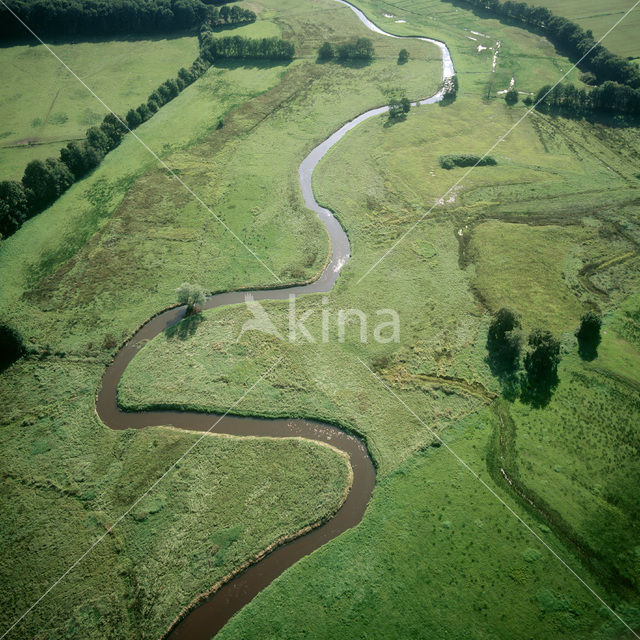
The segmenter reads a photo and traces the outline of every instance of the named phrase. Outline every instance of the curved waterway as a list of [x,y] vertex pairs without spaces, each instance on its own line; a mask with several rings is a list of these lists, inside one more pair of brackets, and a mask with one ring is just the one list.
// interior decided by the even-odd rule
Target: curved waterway
[[[333,517],[313,530],[279,547],[243,572],[232,578],[179,621],[166,635],[173,640],[209,640],[231,617],[292,564],[361,521],[375,484],[375,470],[367,450],[361,440],[332,426],[306,420],[260,419],[226,415],[218,423],[213,431],[234,436],[257,436],[279,438],[299,437],[327,443],[347,454],[353,471],[353,484],[345,501]],[[331,243],[332,258],[319,278],[312,283],[280,289],[230,292],[216,295],[208,299],[205,308],[209,309],[243,302],[249,294],[256,300],[277,300],[310,293],[327,293],[332,290],[342,268],[350,258],[350,245],[345,231],[330,211],[318,204],[313,195],[312,176],[319,161],[345,134],[363,121],[387,111],[388,107],[384,106],[367,111],[346,124],[310,152],[299,167],[300,184],[306,206],[317,213],[327,230]],[[179,411],[155,411],[123,412],[117,404],[117,385],[125,369],[143,344],[185,317],[185,307],[179,307],[164,311],[147,322],[123,347],[105,372],[97,398],[97,413],[103,422],[112,429],[144,428],[150,426],[169,425],[191,431],[207,431],[220,416],[214,414]],[[454,70],[449,51],[444,43],[415,35],[415,38],[437,45],[442,53],[444,79],[453,76]],[[349,7],[368,28],[378,34],[396,38],[400,37],[382,31],[358,9],[343,0],[335,0]],[[440,91],[414,104],[432,104],[443,99]]]

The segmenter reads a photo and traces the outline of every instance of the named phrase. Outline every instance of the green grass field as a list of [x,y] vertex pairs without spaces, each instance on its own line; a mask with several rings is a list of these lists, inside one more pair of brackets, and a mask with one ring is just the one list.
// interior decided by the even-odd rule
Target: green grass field
[[[577,0],[545,0],[531,3],[549,8],[556,14],[573,20],[579,24],[585,29],[591,29],[596,38],[601,38],[616,24],[634,4],[628,0],[608,0],[606,4]],[[640,13],[634,9],[626,18],[611,31],[601,43],[619,56],[636,58],[640,57],[640,44],[637,38],[637,33],[640,26]]]
[[[157,638],[191,599],[277,540],[327,516],[340,502],[350,472],[343,457],[329,448],[298,440],[277,441],[209,436],[204,439],[97,547],[21,624],[11,637],[117,637]],[[199,436],[165,428],[112,432],[101,424],[94,413],[94,394],[103,371],[103,363],[88,358],[69,360],[55,358],[18,364],[2,375],[0,394],[3,410],[0,441],[3,490],[1,495],[3,558],[1,627],[3,631],[36,599],[185,452]]]
[[[120,401],[131,409],[166,404],[225,411],[280,356],[284,360],[237,410],[246,414],[316,417],[363,434],[378,469],[378,483],[363,523],[288,570],[235,618],[220,637],[619,638],[622,628],[566,569],[442,447],[432,449],[435,431],[632,626],[640,625],[638,589],[620,588],[606,577],[611,570],[637,581],[638,512],[631,489],[618,481],[637,472],[637,388],[640,383],[639,282],[638,131],[532,115],[492,150],[496,167],[442,170],[437,159],[445,153],[485,153],[525,112],[491,97],[514,76],[521,91],[555,81],[568,66],[543,39],[435,0],[359,3],[384,28],[407,34],[423,33],[449,42],[462,86],[455,104],[417,108],[391,127],[384,116],[363,123],[330,151],[315,174],[316,198],[335,212],[350,236],[352,257],[330,296],[298,299],[297,315],[312,310],[307,328],[318,337],[323,309],[332,317],[328,342],[290,344],[253,331],[237,338],[249,313],[242,307],[209,311],[187,339],[162,334],[145,346],[127,370],[119,390]],[[9,583],[21,585],[1,603],[7,624],[145,487],[192,442],[192,435],[160,428],[131,433],[109,432],[94,417],[94,393],[104,366],[120,342],[148,317],[175,301],[174,288],[184,280],[198,281],[212,291],[274,285],[274,278],[153,162],[133,140],[125,139],[97,170],[0,246],[1,313],[40,350],[47,345],[60,355],[23,361],[0,376],[0,393],[11,402],[2,430],[7,505],[1,531],[9,557]],[[296,168],[309,150],[347,120],[401,89],[413,98],[434,92],[441,71],[435,47],[411,42],[411,63],[396,65],[399,42],[375,36],[376,62],[365,68],[315,63],[315,50],[324,41],[371,35],[349,11],[326,0],[261,2],[254,34],[280,33],[296,42],[299,57],[289,66],[230,66],[213,68],[137,132],[286,283],[306,280],[319,272],[329,253],[325,233],[315,216],[302,207]],[[79,637],[156,637],[191,598],[269,542],[331,511],[346,485],[344,460],[328,449],[304,443],[211,438],[67,580],[16,634]],[[523,314],[525,328],[548,327],[563,339],[560,385],[544,410],[498,398],[501,389],[484,359],[489,313],[507,303]],[[514,427],[505,467],[554,512],[553,523],[520,501],[500,474],[496,407],[506,405]],[[593,307],[605,314],[604,338],[594,362],[579,361],[573,332],[581,313]],[[378,309],[395,308],[401,319],[400,342],[380,345],[371,339]],[[360,343],[358,324],[349,324],[344,342],[338,341],[335,312],[358,308],[369,315],[368,342]],[[496,74],[491,74],[491,51],[477,52],[472,29],[502,42]],[[277,327],[287,333],[288,307],[275,301],[264,305]],[[357,358],[372,368],[423,420],[415,420]],[[584,561],[572,539],[599,553],[605,572]],[[425,213],[425,219],[361,282],[369,268]],[[33,514],[28,531],[13,529],[22,513]]]
[[[86,130],[102,120],[107,110],[64,67],[44,46],[31,44],[1,48],[0,78],[3,88],[0,104],[2,116],[0,128],[0,179],[20,179],[25,166],[32,159],[58,156],[58,150],[70,140],[83,138]],[[115,112],[122,113],[138,106],[161,83],[177,74],[178,69],[189,66],[198,55],[197,38],[190,36],[151,39],[55,44],[49,48]]]

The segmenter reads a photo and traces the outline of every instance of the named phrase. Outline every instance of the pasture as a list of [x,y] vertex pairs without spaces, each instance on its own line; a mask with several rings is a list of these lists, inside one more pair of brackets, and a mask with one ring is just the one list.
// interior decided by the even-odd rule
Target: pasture
[[[331,294],[297,300],[297,316],[311,311],[306,327],[318,337],[323,311],[358,308],[369,317],[369,337],[380,309],[396,309],[400,318],[399,342],[361,342],[358,323],[349,324],[343,342],[332,323],[328,341],[290,343],[255,331],[238,338],[249,313],[244,306],[207,311],[183,331],[162,334],[145,345],[125,373],[118,391],[120,403],[130,410],[165,405],[224,411],[279,357],[282,363],[236,408],[240,414],[318,418],[362,435],[378,468],[378,483],[362,523],[291,568],[235,617],[219,637],[263,638],[393,636],[404,637],[615,638],[622,628],[560,563],[443,447],[434,446],[436,433],[631,625],[640,624],[638,592],[606,577],[617,572],[636,582],[637,507],[619,477],[637,472],[638,299],[639,131],[531,114],[506,135],[526,112],[522,103],[510,108],[495,94],[515,76],[517,88],[527,92],[558,79],[570,65],[544,39],[437,0],[400,0],[400,5],[364,0],[357,4],[385,29],[443,39],[450,45],[462,87],[454,104],[414,108],[401,123],[375,117],[356,128],[327,154],[314,176],[315,197],[334,212],[349,234],[352,256]],[[20,329],[34,353],[1,374],[3,468],[8,469],[2,530],[10,581],[21,585],[2,602],[3,626],[26,608],[196,437],[166,428],[112,433],[94,415],[94,395],[105,365],[136,326],[175,301],[175,288],[187,279],[214,291],[308,281],[321,271],[329,251],[326,232],[299,196],[297,167],[308,151],[354,115],[384,103],[398,90],[413,99],[434,93],[441,79],[438,49],[426,43],[402,41],[410,51],[410,63],[397,65],[399,41],[370,34],[349,10],[329,1],[260,0],[258,22],[237,32],[281,35],[296,42],[297,58],[289,65],[228,63],[213,68],[136,131],[277,276],[265,269],[130,136],[91,174],[0,246],[1,318]],[[158,637],[182,607],[222,576],[274,540],[332,512],[348,484],[344,459],[330,449],[297,441],[244,440],[209,437],[98,548],[21,627],[23,634],[95,638],[119,628],[121,637]],[[546,408],[506,400],[487,363],[485,344],[491,313],[507,303],[522,314],[525,328],[550,328],[563,342],[560,382]],[[319,44],[371,36],[377,57],[369,67],[316,63]],[[583,311],[596,308],[606,318],[597,360],[581,362],[573,333]],[[484,153],[491,147],[498,166],[443,170],[437,158],[448,153]],[[502,464],[555,513],[553,523],[518,498],[499,472]],[[290,318],[286,302],[262,305],[284,335]],[[500,407],[513,426],[505,463],[500,463]],[[579,545],[598,552],[604,572],[585,560]],[[26,533],[11,530],[21,513],[31,514]],[[380,384],[369,368],[419,416],[419,420]],[[496,73],[491,61],[500,40]],[[602,522],[616,525],[605,535]]]

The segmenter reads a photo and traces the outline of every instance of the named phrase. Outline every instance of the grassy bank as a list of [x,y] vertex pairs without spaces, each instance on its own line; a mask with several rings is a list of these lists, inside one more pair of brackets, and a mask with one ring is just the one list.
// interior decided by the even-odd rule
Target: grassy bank
[[[223,640],[234,638],[268,638],[387,637],[437,639],[444,638],[619,638],[623,628],[594,603],[592,597],[520,524],[442,447],[421,453],[379,482],[362,525],[297,564],[234,617],[218,636]],[[445,435],[450,447],[496,489],[484,468],[484,455],[492,432],[488,415],[482,414],[466,420]],[[564,558],[571,557],[545,525],[534,525],[536,532]],[[621,608],[619,612],[637,621],[639,612]],[[524,518],[531,518],[509,500],[509,495],[501,494]]]
[[[350,470],[344,458],[332,450],[306,441],[206,436],[121,523],[27,616],[9,637],[158,638],[182,607],[231,571],[278,539],[322,518],[339,504]],[[1,623],[3,631],[20,615],[172,465],[199,436],[161,427],[115,433],[101,425],[93,410],[93,397],[104,367],[91,359],[70,361],[55,358],[23,362],[3,373],[0,394],[3,411],[0,441],[3,490],[1,497],[3,560]]]

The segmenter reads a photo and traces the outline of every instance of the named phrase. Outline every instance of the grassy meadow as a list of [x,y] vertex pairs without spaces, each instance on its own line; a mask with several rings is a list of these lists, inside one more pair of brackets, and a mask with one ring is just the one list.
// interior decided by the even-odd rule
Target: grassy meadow
[[[297,301],[296,316],[312,311],[305,325],[317,343],[285,343],[270,335],[247,333],[238,339],[249,310],[232,308],[209,311],[186,340],[163,334],[147,345],[126,371],[119,390],[120,402],[132,409],[169,404],[194,408],[219,408],[239,397],[253,375],[285,355],[274,377],[254,395],[251,411],[261,415],[307,415],[338,423],[363,435],[378,466],[380,484],[362,525],[283,576],[233,621],[227,633],[244,637],[289,637],[366,634],[382,611],[379,599],[389,583],[380,584],[381,567],[369,559],[394,552],[394,564],[386,569],[403,595],[402,629],[424,624],[424,599],[434,594],[415,587],[415,559],[399,558],[395,541],[416,535],[416,546],[429,520],[417,515],[415,499],[402,502],[412,525],[389,519],[394,535],[378,536],[377,510],[386,514],[404,489],[383,501],[379,492],[401,472],[415,482],[416,456],[433,442],[433,430],[446,437],[460,424],[486,424],[490,432],[495,419],[483,408],[501,393],[484,360],[488,312],[509,303],[523,315],[526,330],[540,325],[563,337],[567,366],[578,358],[573,334],[582,312],[594,306],[609,314],[637,285],[637,192],[627,157],[639,143],[635,131],[612,131],[612,140],[625,135],[626,148],[606,145],[607,128],[588,124],[568,124],[565,134],[554,120],[538,115],[522,123],[494,152],[498,166],[475,169],[451,197],[439,198],[465,171],[439,169],[438,158],[443,152],[480,152],[518,116],[499,102],[483,104],[465,96],[449,107],[417,108],[404,122],[388,127],[384,117],[366,122],[332,149],[319,167],[315,182],[316,196],[336,213],[350,234],[353,255],[330,297],[312,296]],[[521,637],[508,625],[530,615],[536,637],[615,637],[620,629],[600,615],[598,601],[585,599],[584,589],[556,560],[539,574],[563,582],[564,587],[550,586],[512,568],[512,580],[527,587],[528,599],[518,598],[518,617],[504,612],[517,610],[499,596],[472,614],[500,637]],[[633,409],[620,408],[620,415],[595,418],[621,422],[620,429],[610,430],[600,463],[589,466],[591,487],[606,480],[612,460],[606,453],[619,446],[637,452]],[[595,543],[569,512],[552,532],[536,512],[527,514],[529,522],[540,522],[550,546],[566,545],[561,554],[596,586],[597,579],[583,563],[568,535],[578,528],[581,543]],[[335,321],[338,309],[361,308],[370,320],[366,344],[361,344],[359,323],[350,325],[341,344],[335,324],[330,324],[329,343],[320,341],[323,309]],[[395,308],[401,319],[401,342],[381,345],[371,341],[378,309]],[[326,593],[318,574],[333,581],[338,572],[351,609],[341,617],[325,617]],[[496,595],[504,578],[504,568],[491,563],[512,549],[496,540],[485,561],[474,555]],[[618,508],[618,530],[627,532],[616,548],[622,555],[632,553],[637,516],[628,500]],[[479,595],[471,579],[440,595],[441,610],[459,611],[459,602],[473,602]],[[373,368],[421,417],[428,429],[403,409],[356,358]],[[619,593],[609,584],[597,586],[634,620],[634,592]],[[262,303],[277,328],[286,336],[289,312],[286,302]],[[563,365],[556,402],[583,402]],[[431,638],[455,633],[455,616],[430,619]],[[364,275],[412,223],[429,214],[370,275]],[[536,434],[557,415],[552,405],[539,411],[523,405],[523,410],[537,419]],[[449,535],[435,540],[434,557],[452,562]],[[481,472],[494,438],[485,434],[473,453],[485,461],[472,467]],[[505,512],[490,495],[482,503],[495,527]],[[594,505],[576,475],[567,479],[593,516]],[[556,420],[553,428],[563,434],[568,461],[575,443],[563,420]],[[541,447],[536,472],[548,481],[549,454]],[[533,538],[525,536],[533,557],[546,551]],[[441,473],[425,463],[430,483],[443,482]],[[630,355],[624,365],[638,376],[638,359]],[[535,465],[516,440],[518,460]],[[602,361],[617,370],[617,357],[607,357],[605,340]],[[291,610],[318,612],[315,618],[291,616]],[[456,496],[465,505],[477,505],[471,493]],[[516,431],[520,426],[519,402],[513,408]],[[452,473],[456,462],[441,463]],[[373,150],[368,157],[361,152],[367,144]],[[440,447],[434,455],[448,457]],[[605,282],[618,283],[606,291]],[[381,625],[399,623],[395,617]]]
[[[345,459],[332,449],[302,440],[273,441],[265,439],[212,436],[206,436],[120,524],[41,602],[8,637],[19,638],[94,638],[115,637],[158,638],[182,608],[224,576],[280,538],[326,517],[341,501],[350,471]],[[0,501],[3,552],[1,625],[3,632],[180,457],[199,436],[164,427],[117,432],[106,429],[95,416],[93,398],[105,365],[91,358],[75,359],[52,358],[19,363],[1,375],[0,397],[3,408],[0,453],[3,486]]]
[[[432,447],[435,431],[632,626],[640,625],[637,555],[639,517],[630,487],[620,487],[620,478],[637,472],[637,390],[640,379],[638,131],[531,114],[492,150],[497,166],[445,171],[437,159],[447,153],[485,153],[526,113],[522,104],[510,109],[494,94],[515,77],[518,90],[533,91],[570,67],[544,39],[437,0],[363,1],[357,4],[382,27],[399,34],[423,34],[449,43],[462,86],[456,103],[414,108],[404,122],[375,118],[360,125],[329,152],[314,175],[315,197],[334,212],[349,233],[352,257],[330,295],[298,299],[296,316],[311,312],[306,326],[317,341],[292,343],[258,332],[239,333],[250,314],[244,306],[206,311],[185,334],[162,334],[145,346],[124,374],[118,399],[131,409],[165,405],[225,411],[281,356],[283,362],[236,408],[240,414],[317,417],[362,435],[378,468],[378,483],[362,523],[295,565],[256,598],[221,633],[222,638],[365,637],[611,639],[621,637],[621,624],[443,447]],[[0,529],[6,555],[1,627],[25,609],[196,437],[167,428],[113,433],[98,422],[93,398],[106,363],[121,342],[151,315],[175,302],[175,287],[187,279],[214,291],[280,284],[129,136],[94,172],[0,246],[0,316],[22,332],[37,353],[0,374],[4,492]],[[286,284],[307,280],[323,269],[329,250],[325,231],[299,196],[297,166],[311,148],[352,117],[384,102],[398,89],[414,99],[434,92],[442,70],[435,46],[371,35],[348,9],[327,1],[262,0],[252,4],[260,19],[237,33],[282,36],[295,41],[298,57],[289,66],[229,64],[212,69],[136,131]],[[15,637],[157,637],[183,606],[226,573],[277,538],[332,512],[347,484],[345,460],[331,450],[308,442],[208,438],[16,629]],[[504,400],[486,361],[486,336],[491,312],[508,303],[522,314],[525,329],[547,327],[563,339],[560,383],[546,408]],[[378,55],[370,66],[316,63],[318,45],[371,36]],[[505,467],[553,513],[553,521],[519,500],[500,474],[497,406],[506,407],[512,428]],[[605,315],[603,340],[596,360],[581,362],[573,334],[582,312],[595,308]],[[400,317],[400,341],[380,344],[372,336],[384,309],[394,309]],[[341,341],[335,320],[340,309],[360,309],[368,315],[365,343],[354,320]],[[263,304],[281,333],[288,332],[288,303]],[[368,371],[369,366],[422,419],[417,421]],[[597,570],[578,549],[593,549],[606,572]],[[410,48],[410,63],[397,65],[399,47]],[[323,310],[330,318],[328,342],[321,339]],[[490,48],[501,42],[495,75]],[[606,578],[621,573],[635,588]],[[409,235],[385,258],[386,251],[409,229]]]
[[[531,3],[549,8],[556,14],[566,17],[578,23],[585,29],[591,29],[596,38],[601,38],[616,24],[634,4],[625,0],[609,0],[606,4],[577,0],[545,0]],[[635,9],[605,37],[602,44],[619,56],[636,58],[640,57],[640,44],[637,38],[637,33],[640,26],[640,15]]]
[[[44,46],[31,43],[0,48],[0,81],[4,89],[0,100],[0,179],[20,179],[28,161],[58,155],[59,150],[67,141],[82,138],[89,127],[100,123],[107,111],[90,93]],[[194,36],[148,38],[147,39],[80,42],[49,45],[54,53],[115,112],[122,113],[138,106],[160,84],[177,73],[178,69],[189,66],[198,55],[198,41]]]

